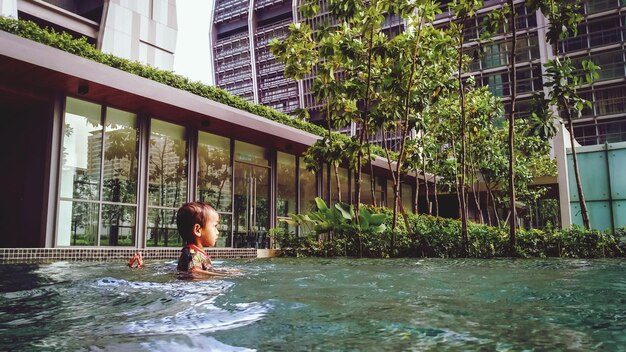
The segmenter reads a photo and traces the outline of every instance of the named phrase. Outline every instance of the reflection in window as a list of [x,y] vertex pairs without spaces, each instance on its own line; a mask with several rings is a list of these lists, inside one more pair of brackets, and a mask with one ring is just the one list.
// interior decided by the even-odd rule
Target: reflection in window
[[315,200],[316,194],[316,178],[315,174],[306,170],[304,159],[300,157],[299,168],[300,190],[300,213],[304,213],[310,211],[316,210]]
[[68,98],[66,105],[65,122],[64,127],[61,193],[61,197],[89,200],[95,200],[99,199],[101,157],[102,143],[101,107],[98,105],[74,99]]
[[[289,213],[297,213],[297,207],[296,209],[297,200],[296,187],[297,183],[296,174],[296,156],[280,152],[279,152],[277,154],[277,175],[276,198],[276,213],[278,219],[287,218]],[[277,221],[277,225],[285,229],[287,233],[294,233],[296,229],[285,222]]]
[[99,105],[71,98],[67,98],[64,118],[60,202],[56,245],[61,246],[134,246],[136,217],[137,187],[137,143],[138,129],[136,115],[111,108],[104,109]]
[[146,240],[146,247],[183,247],[182,239],[178,234],[176,222],[176,215],[177,209],[153,208],[149,208],[148,212]]
[[413,189],[411,185],[403,183],[402,185],[401,183],[401,203],[406,213],[412,212],[413,193]]
[[57,245],[62,246],[94,246],[98,244],[96,242],[98,233],[98,204],[89,202],[69,201],[61,200],[59,206],[59,225],[58,230]]
[[235,160],[254,164],[264,166],[269,166],[268,150],[266,148],[251,144],[237,141],[235,143]]
[[220,219],[218,228],[219,230],[218,240],[217,241],[215,247],[232,247],[232,236],[231,238],[232,230],[232,214],[227,214],[219,213]]
[[215,207],[217,211],[226,211],[228,212],[232,210],[232,172],[230,156],[230,139],[214,135],[200,131],[198,144],[197,199],[202,202],[208,203]]
[[104,204],[102,207],[102,214],[100,238],[100,245],[117,246],[133,246],[135,243],[134,233],[135,235],[136,214],[135,207],[118,205]]
[[136,203],[137,169],[137,153],[138,137],[135,115],[108,107],[105,131],[105,146],[103,170],[103,199],[111,202],[132,203]]
[[185,138],[185,128],[180,126],[157,120],[152,120],[150,140],[149,165],[149,205],[178,208],[183,204],[186,198],[187,186],[187,146]]
[[[372,192],[371,187],[372,189],[372,183],[371,185],[372,180],[369,174],[363,173],[361,173],[361,185],[360,190],[361,196],[360,203],[369,205],[373,204]],[[356,200],[356,196],[355,194],[355,198]]]
[[295,156],[286,153],[278,152],[277,173],[277,181],[276,194],[277,204],[276,211],[278,216],[288,216],[288,213],[296,213],[296,170],[295,166],[296,162]]
[[176,247],[182,244],[176,230],[175,212],[187,200],[187,144],[185,136],[185,127],[153,119],[151,123],[148,174],[148,223],[147,246],[153,246]]
[[341,196],[340,200],[337,194],[337,177],[334,167],[331,170],[331,185],[332,203],[335,203],[339,201],[346,203],[350,202],[349,201],[349,197],[348,170],[341,167],[337,169],[340,187]]

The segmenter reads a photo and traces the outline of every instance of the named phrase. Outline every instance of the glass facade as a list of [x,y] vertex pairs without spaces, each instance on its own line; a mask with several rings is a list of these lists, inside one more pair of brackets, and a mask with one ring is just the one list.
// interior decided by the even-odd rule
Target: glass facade
[[[337,170],[338,175],[335,175],[335,170],[333,167],[331,170],[330,181],[331,179],[331,195],[332,203],[335,203],[339,201],[346,203],[350,201],[349,196],[349,173],[347,169],[340,167]],[[338,196],[337,185],[337,176],[339,180],[340,197]]]
[[296,229],[287,223],[279,220],[288,218],[289,213],[298,213],[297,204],[297,179],[296,156],[280,152],[278,152],[277,157],[276,174],[277,172],[276,187],[276,205],[277,227],[283,228],[288,233],[295,233]]
[[232,178],[231,155],[230,139],[204,132],[199,132],[197,155],[198,153],[197,184],[197,200],[211,204],[219,212],[232,212]]
[[[288,218],[290,213],[302,213],[316,209],[315,198],[318,194],[320,181],[331,187],[332,203],[339,201],[334,168],[325,172],[323,178],[306,170],[305,162],[295,155],[239,141],[146,116],[141,118],[133,113],[69,97],[65,104],[61,146],[61,162],[55,246],[150,247],[179,247],[183,245],[176,227],[176,212],[181,205],[191,199],[212,204],[220,215],[220,235],[216,245],[220,247],[247,247],[266,248],[270,247],[269,229],[281,227],[290,233],[303,232],[279,220]],[[350,185],[349,170],[340,167],[338,175],[341,188],[341,201],[349,203]],[[363,204],[371,204],[370,175],[363,173],[361,195]],[[387,180],[375,177],[377,203],[385,202]]]
[[188,183],[187,158],[188,147],[185,127],[154,119],[151,122],[149,146],[148,179],[148,226],[146,236],[146,246],[161,246],[168,247],[183,245],[176,229],[176,210],[187,201],[187,187]]
[[59,217],[56,242],[56,246],[135,246],[135,234],[137,206],[138,124],[136,115],[126,112],[67,97],[64,117],[59,209]]
[[271,183],[269,150],[262,147],[242,142],[236,140],[235,144],[234,196],[234,207],[233,211],[234,229],[232,247],[250,247],[265,248],[267,244],[267,232],[270,227],[270,214],[271,210],[270,195],[270,189]]
[[317,190],[316,183],[317,183],[315,174],[306,170],[304,159],[300,157],[299,168],[300,194],[300,212],[302,213],[310,211],[316,209],[315,198],[317,194]]

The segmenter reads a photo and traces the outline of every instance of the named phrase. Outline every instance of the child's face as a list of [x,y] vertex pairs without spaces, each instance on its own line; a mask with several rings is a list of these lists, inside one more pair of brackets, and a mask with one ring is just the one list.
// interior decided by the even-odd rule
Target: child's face
[[219,223],[219,215],[215,212],[211,211],[208,220],[204,227],[201,230],[201,237],[202,245],[210,247],[215,246],[219,233],[218,227]]

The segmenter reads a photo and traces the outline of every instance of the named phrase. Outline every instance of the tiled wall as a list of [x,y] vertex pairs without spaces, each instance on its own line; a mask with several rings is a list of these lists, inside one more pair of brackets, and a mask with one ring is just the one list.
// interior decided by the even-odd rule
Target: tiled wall
[[[80,249],[74,248],[2,248],[0,251],[0,264],[11,263],[45,263],[59,261],[100,261],[123,260],[129,260],[137,250],[135,249],[110,249],[84,248]],[[217,259],[257,258],[257,250],[253,248],[211,248],[206,251],[212,258]],[[145,260],[157,259],[164,260],[177,260],[180,254],[180,249],[141,249],[142,255]]]

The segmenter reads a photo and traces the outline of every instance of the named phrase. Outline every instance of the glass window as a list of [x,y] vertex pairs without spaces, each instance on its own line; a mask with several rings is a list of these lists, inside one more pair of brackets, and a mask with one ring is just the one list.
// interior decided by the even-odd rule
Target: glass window
[[360,190],[361,196],[360,203],[369,205],[373,204],[372,194],[371,187],[372,187],[371,182],[372,181],[370,175],[362,172],[361,177],[361,185]]
[[148,223],[146,245],[150,246],[179,247],[182,243],[176,231],[176,211],[187,200],[187,142],[185,136],[185,127],[152,119],[149,147],[148,183]]
[[394,197],[393,180],[389,179],[388,178],[386,189],[387,187],[386,197],[386,201],[385,206],[390,209],[393,209],[394,205]]
[[95,200],[99,198],[102,139],[101,106],[83,101],[68,98],[66,104],[65,119],[63,133],[62,170],[61,197],[88,200]]
[[621,51],[616,51],[603,53],[595,55],[590,58],[596,65],[600,66],[599,75],[599,80],[604,80],[608,79],[621,78],[625,76],[625,67],[624,52],[620,50]]
[[146,247],[182,247],[183,243],[182,239],[178,233],[176,223],[176,215],[177,209],[159,208],[149,208],[148,210]]
[[401,202],[404,208],[405,212],[410,213],[408,212],[412,212],[413,192],[412,186],[404,183],[402,184],[401,185]]
[[136,207],[130,206],[107,204],[103,204],[102,209],[102,214],[100,236],[100,245],[117,246],[131,246],[135,244]]
[[105,132],[105,147],[103,169],[103,199],[111,202],[132,203],[136,203],[137,173],[137,149],[138,143],[137,122],[136,115],[111,108],[107,108]]
[[313,173],[306,170],[304,159],[300,157],[299,168],[300,192],[300,213],[303,213],[317,209],[316,208],[315,201],[315,197],[317,196],[316,187],[316,175]]
[[589,23],[589,37],[590,47],[598,46],[621,42],[621,20],[618,18],[613,18],[607,19],[605,18],[599,21]]
[[378,206],[384,206],[384,202],[386,201],[385,190],[386,192],[386,179],[378,176],[375,177],[376,182],[375,187],[376,201]]
[[276,210],[277,215],[281,217],[286,217],[290,213],[297,213],[296,204],[296,158],[294,155],[278,152],[277,163],[277,175],[276,198],[277,203]]
[[[294,155],[278,152],[277,159],[277,170],[276,203],[276,213],[278,219],[287,218],[289,213],[297,213],[297,197],[296,158]],[[295,233],[295,228],[285,222],[277,221],[277,226],[285,229],[289,233]]]
[[259,146],[238,141],[235,141],[235,161],[241,161],[263,166],[269,166],[268,150],[266,148]]
[[338,174],[341,196],[342,197],[338,197],[337,186],[337,176],[333,167],[331,170],[331,186],[332,202],[335,203],[340,201],[346,203],[350,202],[349,195],[348,170],[344,168],[339,167],[337,170]]
[[212,205],[219,211],[223,211],[228,212],[232,211],[232,169],[231,164],[230,139],[203,132],[199,132],[199,137],[198,144],[197,197],[199,201],[208,203]]
[[[619,4],[614,0],[591,0],[589,1],[585,1],[586,13],[591,14],[608,10],[615,7]],[[622,4],[626,4],[625,0],[621,0]]]
[[98,223],[98,214],[99,208],[98,203],[94,203],[86,202],[61,200],[59,206],[59,223],[57,231],[57,246],[93,246],[97,245]]
[[59,217],[56,246],[131,246],[135,244],[137,198],[138,122],[134,114],[110,108],[104,109],[99,105],[67,97],[64,120]]
[[217,241],[215,247],[232,247],[232,214],[226,214],[220,213],[219,233]]

